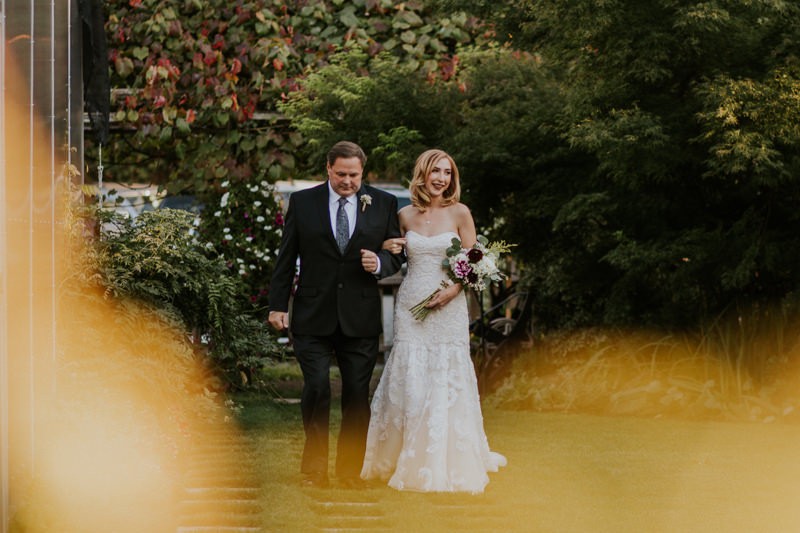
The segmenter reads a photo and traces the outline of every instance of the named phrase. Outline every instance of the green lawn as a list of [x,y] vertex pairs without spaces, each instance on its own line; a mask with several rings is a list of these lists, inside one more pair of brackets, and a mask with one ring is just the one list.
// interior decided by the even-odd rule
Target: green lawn
[[800,427],[793,425],[703,422],[510,411],[488,408],[483,411],[491,448],[506,455],[510,465],[490,477],[486,493],[479,496],[405,493],[381,486],[358,491],[300,488],[298,468],[302,443],[302,432],[298,405],[279,404],[264,396],[240,395],[235,400],[243,406],[240,416],[246,435],[256,443],[259,474],[265,481],[263,526],[265,531],[312,531],[365,529],[407,531],[649,532],[800,532]]

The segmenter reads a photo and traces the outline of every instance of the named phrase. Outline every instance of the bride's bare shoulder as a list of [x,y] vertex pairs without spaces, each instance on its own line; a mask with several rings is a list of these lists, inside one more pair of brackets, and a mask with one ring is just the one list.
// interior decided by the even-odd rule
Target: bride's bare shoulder
[[455,215],[459,220],[463,220],[468,218],[471,219],[472,217],[471,212],[467,205],[459,202],[459,203],[453,205]]
[[398,211],[398,217],[401,222],[410,220],[411,218],[417,211],[415,207],[411,205],[407,205],[402,208]]

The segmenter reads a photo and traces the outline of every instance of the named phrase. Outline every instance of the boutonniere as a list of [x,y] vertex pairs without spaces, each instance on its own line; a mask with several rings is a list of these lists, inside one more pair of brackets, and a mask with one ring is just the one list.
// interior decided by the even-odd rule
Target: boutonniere
[[367,206],[371,205],[372,201],[372,197],[368,194],[364,194],[360,197],[361,207],[361,211],[364,212]]

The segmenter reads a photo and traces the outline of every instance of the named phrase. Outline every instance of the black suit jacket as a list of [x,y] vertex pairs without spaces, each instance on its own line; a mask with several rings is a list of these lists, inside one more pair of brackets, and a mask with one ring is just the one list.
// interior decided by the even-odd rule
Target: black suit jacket
[[[290,328],[293,334],[322,336],[334,333],[338,323],[345,335],[353,337],[373,337],[381,333],[381,303],[376,276],[365,271],[361,264],[360,249],[367,249],[379,254],[381,262],[380,278],[394,273],[401,267],[401,257],[380,249],[384,240],[400,236],[396,196],[364,184],[358,193],[356,226],[344,254],[339,251],[330,222],[328,185],[326,181],[318,186],[293,193],[290,197],[280,249],[270,285],[269,300],[270,311],[288,311],[295,271],[296,259],[300,258],[300,271],[293,304]],[[371,204],[362,209],[361,197],[366,193],[372,198]]]

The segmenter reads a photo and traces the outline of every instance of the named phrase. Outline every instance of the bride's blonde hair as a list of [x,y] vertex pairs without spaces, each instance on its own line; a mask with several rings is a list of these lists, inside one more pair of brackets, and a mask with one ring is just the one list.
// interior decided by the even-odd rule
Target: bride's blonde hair
[[461,189],[460,188],[459,172],[456,164],[452,157],[444,151],[439,149],[431,149],[422,153],[417,159],[415,165],[412,179],[409,188],[410,192],[411,204],[424,212],[430,204],[431,198],[425,189],[425,181],[432,171],[438,161],[445,158],[450,162],[451,168],[451,178],[449,186],[444,192],[442,205],[447,206],[459,202]]

